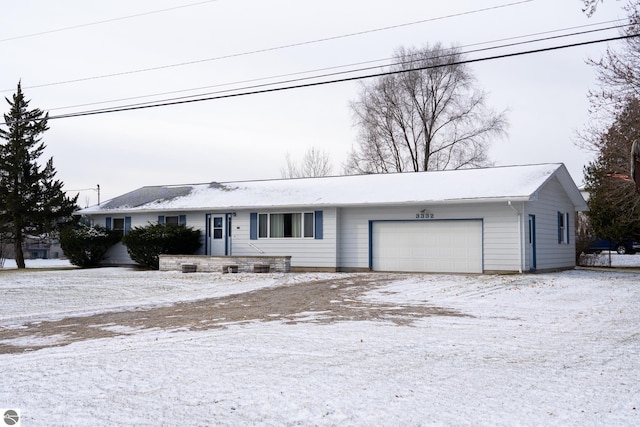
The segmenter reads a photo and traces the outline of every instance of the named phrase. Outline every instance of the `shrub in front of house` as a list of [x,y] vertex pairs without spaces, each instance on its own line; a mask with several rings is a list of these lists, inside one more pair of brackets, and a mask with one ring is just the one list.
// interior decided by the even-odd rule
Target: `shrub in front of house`
[[190,255],[197,251],[201,245],[201,240],[200,231],[181,225],[150,224],[144,227],[135,227],[128,232],[123,238],[123,242],[126,246],[131,259],[142,266],[152,269],[159,269],[159,254]]
[[60,245],[65,255],[72,264],[83,268],[96,267],[104,257],[108,249],[119,241],[121,237],[120,233],[108,230],[99,226],[88,226],[84,224],[78,224],[64,228],[60,233]]

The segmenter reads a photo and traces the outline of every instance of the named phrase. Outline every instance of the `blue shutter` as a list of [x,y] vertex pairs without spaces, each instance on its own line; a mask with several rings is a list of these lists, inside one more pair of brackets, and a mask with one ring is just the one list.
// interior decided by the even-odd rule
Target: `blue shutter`
[[124,234],[127,234],[131,229],[131,217],[129,217],[125,216],[124,221]]
[[257,240],[258,238],[258,214],[254,212],[250,212],[250,240]]
[[186,225],[186,215],[179,215],[179,217],[178,221],[179,225]]
[[568,244],[570,243],[569,222],[569,213],[566,213],[565,216],[565,222],[566,234],[567,238],[566,239],[566,243]]
[[562,241],[562,230],[561,226],[562,220],[562,214],[561,212],[557,212],[557,227],[558,241],[559,245]]
[[165,216],[163,215],[159,215],[158,218],[158,224],[163,225],[161,224],[165,224]]
[[314,238],[317,239],[323,239],[323,211],[315,211],[315,223]]
[[105,226],[105,227],[107,230],[111,230],[112,228],[112,218],[110,217],[106,217]]

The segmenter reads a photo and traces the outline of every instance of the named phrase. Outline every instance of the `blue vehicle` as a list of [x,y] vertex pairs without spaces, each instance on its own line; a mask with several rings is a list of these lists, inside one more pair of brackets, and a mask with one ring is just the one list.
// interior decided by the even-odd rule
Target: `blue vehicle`
[[630,239],[624,239],[616,241],[601,239],[598,238],[592,241],[591,241],[588,247],[585,251],[587,253],[600,253],[603,251],[615,251],[619,254],[633,254],[640,250],[640,242],[634,241]]

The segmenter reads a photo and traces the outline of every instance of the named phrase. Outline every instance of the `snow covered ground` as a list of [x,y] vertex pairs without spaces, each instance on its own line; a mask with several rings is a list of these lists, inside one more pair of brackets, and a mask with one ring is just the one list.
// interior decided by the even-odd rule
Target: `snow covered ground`
[[640,254],[632,254],[620,255],[615,252],[602,252],[604,253],[596,254],[582,255],[582,265],[585,265],[597,267],[621,267],[625,268],[634,267],[640,268]]
[[[118,425],[349,425],[360,426],[383,425],[640,425],[640,274],[635,272],[577,270],[539,275],[468,276],[397,274],[392,283],[372,289],[358,297],[364,302],[406,307],[436,306],[458,311],[465,316],[417,317],[404,325],[389,321],[359,321],[313,322],[316,313],[303,313],[307,320],[293,323],[279,320],[241,322],[202,331],[175,329],[131,329],[121,336],[80,341],[69,345],[0,356],[0,408],[20,409],[24,426],[57,425],[105,426]],[[26,323],[114,311],[133,310],[318,280],[338,280],[346,274],[188,274],[111,268],[87,270],[47,270],[0,271],[0,344],[30,344],[3,339],[2,334],[25,327]]]

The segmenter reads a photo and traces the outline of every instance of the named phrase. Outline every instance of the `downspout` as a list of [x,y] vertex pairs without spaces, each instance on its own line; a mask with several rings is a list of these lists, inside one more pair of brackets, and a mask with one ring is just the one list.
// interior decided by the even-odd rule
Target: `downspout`
[[[523,237],[524,235],[524,223],[521,219],[521,213],[512,205],[511,201],[508,201],[508,206],[517,214],[518,220],[518,224],[517,226],[519,238],[519,244],[520,248],[519,255],[519,273],[522,274],[523,272],[523,265],[524,255],[523,257],[524,247]],[[520,225],[522,222],[522,232],[520,229]],[[524,202],[523,204],[523,212],[524,210]]]

